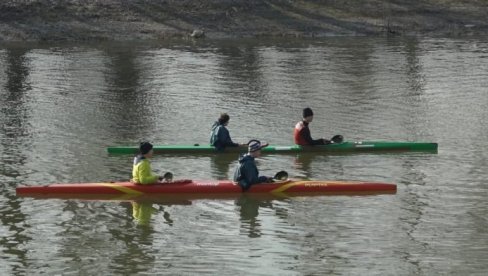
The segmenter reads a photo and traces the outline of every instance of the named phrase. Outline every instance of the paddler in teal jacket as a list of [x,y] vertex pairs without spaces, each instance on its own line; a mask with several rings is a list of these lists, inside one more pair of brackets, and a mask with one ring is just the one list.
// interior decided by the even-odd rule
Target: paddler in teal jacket
[[255,163],[255,158],[261,156],[261,149],[269,145],[267,143],[263,144],[257,140],[251,140],[248,144],[248,153],[243,155],[239,159],[239,164],[235,171],[233,180],[238,183],[244,191],[248,190],[253,184],[268,182],[272,179],[265,176],[259,176],[259,172]]
[[210,144],[215,147],[219,151],[223,151],[227,147],[236,147],[240,146],[240,144],[233,142],[230,136],[230,134],[226,126],[228,125],[230,118],[227,113],[222,113],[219,118],[212,126],[211,131]]
[[160,176],[152,173],[150,162],[147,160],[153,156],[153,145],[148,142],[141,142],[139,149],[140,153],[134,159],[132,175],[132,182],[145,185],[148,184],[154,184],[164,179]]

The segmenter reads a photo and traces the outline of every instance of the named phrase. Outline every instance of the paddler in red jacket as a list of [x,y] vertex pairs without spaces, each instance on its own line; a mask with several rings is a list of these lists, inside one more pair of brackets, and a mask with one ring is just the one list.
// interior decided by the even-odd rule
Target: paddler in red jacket
[[309,125],[313,120],[313,112],[311,108],[307,107],[307,108],[303,109],[303,120],[297,123],[294,130],[294,138],[295,144],[305,146],[322,145],[326,145],[331,143],[331,141],[323,138],[317,139],[316,140],[312,139],[309,127]]

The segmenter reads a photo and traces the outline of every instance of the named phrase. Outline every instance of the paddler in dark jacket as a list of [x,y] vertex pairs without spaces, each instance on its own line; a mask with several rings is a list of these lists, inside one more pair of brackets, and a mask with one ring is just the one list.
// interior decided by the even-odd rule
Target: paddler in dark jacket
[[217,121],[213,125],[211,129],[211,133],[210,144],[215,147],[219,151],[223,151],[227,147],[236,147],[240,146],[240,144],[233,142],[231,138],[228,130],[226,127],[230,119],[229,115],[226,113],[222,113]]
[[309,127],[309,125],[313,120],[313,112],[311,108],[307,107],[307,108],[303,109],[303,120],[297,123],[294,130],[294,138],[295,144],[305,146],[322,145],[326,145],[331,143],[331,141],[323,138],[317,139],[316,140],[312,139]]
[[255,158],[261,156],[261,149],[269,145],[267,143],[263,144],[257,140],[251,140],[248,144],[248,153],[243,155],[239,159],[239,164],[235,171],[233,180],[238,183],[244,191],[248,190],[253,184],[261,183],[270,181],[271,178],[264,176],[259,176],[259,172],[255,163]]

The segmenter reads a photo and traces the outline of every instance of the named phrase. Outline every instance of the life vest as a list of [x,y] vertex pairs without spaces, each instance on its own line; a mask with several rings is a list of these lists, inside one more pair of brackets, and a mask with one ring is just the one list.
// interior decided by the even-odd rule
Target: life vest
[[300,145],[308,145],[308,143],[304,138],[302,135],[302,130],[303,132],[305,128],[309,128],[308,127],[303,121],[301,121],[297,123],[294,129],[294,140],[295,144]]

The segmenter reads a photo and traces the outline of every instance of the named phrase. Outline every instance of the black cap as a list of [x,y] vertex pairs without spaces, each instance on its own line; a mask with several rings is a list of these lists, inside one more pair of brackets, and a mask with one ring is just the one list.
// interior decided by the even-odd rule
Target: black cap
[[153,145],[151,143],[147,142],[141,142],[139,147],[140,153],[144,155],[145,154],[147,154],[153,147]]
[[308,107],[306,108],[304,108],[303,111],[303,118],[310,117],[308,116],[312,116],[314,115],[312,109]]

